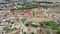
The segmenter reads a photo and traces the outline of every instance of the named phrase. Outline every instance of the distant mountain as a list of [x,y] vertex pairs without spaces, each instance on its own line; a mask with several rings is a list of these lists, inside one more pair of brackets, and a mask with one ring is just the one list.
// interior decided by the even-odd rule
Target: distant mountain
[[0,3],[7,3],[3,0],[0,0]]
[[39,2],[43,1],[52,2],[60,2],[60,0],[0,0],[0,3],[4,3],[8,1],[8,2],[11,1],[19,1],[26,2],[30,2],[37,1],[35,2],[41,1]]
[[33,0],[36,1],[42,1],[53,2],[60,2],[60,0]]

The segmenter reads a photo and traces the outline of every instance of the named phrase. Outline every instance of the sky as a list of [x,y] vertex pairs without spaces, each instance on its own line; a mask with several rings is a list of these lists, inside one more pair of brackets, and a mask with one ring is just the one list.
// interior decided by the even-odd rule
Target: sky
[[60,2],[60,0],[35,0],[38,1],[51,1],[56,2]]
[[[36,1],[51,1],[56,2],[60,2],[60,0],[33,0]],[[2,1],[4,0],[0,0],[0,2]]]

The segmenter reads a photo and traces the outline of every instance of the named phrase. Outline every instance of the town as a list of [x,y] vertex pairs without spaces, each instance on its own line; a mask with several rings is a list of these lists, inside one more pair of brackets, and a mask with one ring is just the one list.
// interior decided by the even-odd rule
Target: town
[[49,1],[35,0],[0,0],[0,34],[60,34],[60,2],[56,1]]

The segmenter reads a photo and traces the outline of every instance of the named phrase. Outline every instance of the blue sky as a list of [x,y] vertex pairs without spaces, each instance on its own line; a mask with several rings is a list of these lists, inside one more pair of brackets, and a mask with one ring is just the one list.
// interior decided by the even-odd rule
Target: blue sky
[[[60,2],[60,0],[34,0],[37,1],[54,1],[57,2],[55,1]],[[4,0],[0,0],[0,2],[2,1]]]

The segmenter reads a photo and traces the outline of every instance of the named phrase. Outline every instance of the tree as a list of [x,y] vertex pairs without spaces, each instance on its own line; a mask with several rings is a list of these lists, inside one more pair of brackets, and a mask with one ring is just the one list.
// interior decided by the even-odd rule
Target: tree
[[7,1],[11,1],[9,0],[4,0]]

